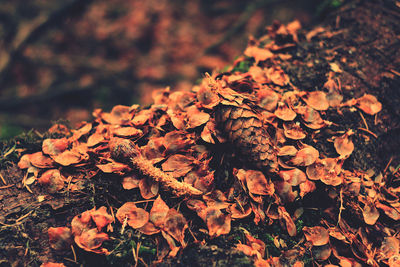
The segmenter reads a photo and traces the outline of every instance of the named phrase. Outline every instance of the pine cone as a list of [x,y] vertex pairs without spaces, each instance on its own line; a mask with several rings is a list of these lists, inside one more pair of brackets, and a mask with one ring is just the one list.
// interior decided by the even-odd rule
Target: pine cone
[[259,114],[255,112],[253,108],[246,103],[248,99],[240,94],[231,94],[222,94],[223,99],[216,108],[215,113],[215,117],[218,124],[228,139],[239,151],[243,156],[248,157],[248,161],[261,169],[265,168],[272,169],[276,168],[277,164],[276,150],[271,137],[261,119]]

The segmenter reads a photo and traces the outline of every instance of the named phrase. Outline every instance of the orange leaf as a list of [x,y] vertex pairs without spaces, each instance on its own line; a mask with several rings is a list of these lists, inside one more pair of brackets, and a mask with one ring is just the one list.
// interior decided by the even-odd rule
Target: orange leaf
[[60,139],[45,139],[42,144],[42,149],[43,153],[48,155],[53,156],[57,155],[61,153],[67,149],[69,144],[68,140],[66,138],[62,138]]
[[112,108],[112,109],[110,113],[103,113],[101,117],[103,120],[110,124],[119,125],[124,125],[128,123],[131,119],[132,118],[132,114],[130,113],[131,109],[130,107],[121,105],[117,105]]
[[144,234],[149,235],[151,235],[159,233],[161,231],[160,228],[157,227],[150,221],[143,226],[136,229],[138,230]]
[[275,65],[274,66],[267,69],[266,72],[268,78],[275,84],[280,86],[284,86],[288,84],[289,84],[289,78],[279,66]]
[[75,236],[75,243],[81,248],[87,251],[96,253],[97,254],[109,254],[108,250],[104,248],[100,248],[103,242],[109,240],[108,234],[100,232],[95,228],[94,228],[84,232],[79,236]]
[[294,120],[297,115],[287,104],[283,102],[279,102],[278,105],[278,106],[274,113],[277,117],[285,121],[290,121]]
[[280,148],[279,147],[279,151],[277,155],[280,156],[292,156],[296,155],[296,154],[298,150],[293,146],[287,145],[289,146],[284,146]]
[[336,137],[334,141],[334,146],[338,154],[343,157],[347,157],[352,153],[354,149],[354,145],[353,143],[349,138],[354,132],[351,130],[349,130],[343,135],[339,137]]
[[145,124],[147,122],[153,118],[154,114],[155,113],[151,110],[145,109],[147,110],[142,110],[137,113],[133,118],[131,121],[132,122],[134,126],[141,126]]
[[306,92],[305,97],[304,95],[303,99],[307,104],[307,105],[316,110],[327,110],[329,107],[329,103],[327,99],[326,93],[321,91],[315,91],[311,92]]
[[209,121],[210,117],[210,116],[208,113],[202,112],[194,105],[193,105],[187,108],[188,125],[189,124],[188,130],[189,129],[195,128],[204,124]]
[[100,164],[96,165],[102,172],[107,173],[119,173],[127,171],[131,170],[129,169],[131,168],[127,165],[122,163],[116,162],[109,162],[111,163],[104,164]]
[[88,134],[92,128],[92,124],[90,123],[85,123],[82,127],[77,130],[73,130],[73,135],[70,139],[70,141],[76,141],[82,137],[84,135]]
[[290,184],[290,185],[295,186],[299,185],[299,184],[303,183],[307,180],[306,176],[304,172],[296,168],[289,170],[282,170],[279,172],[279,176]]
[[256,64],[261,61],[265,61],[266,59],[273,58],[274,56],[274,55],[270,50],[258,47],[253,45],[254,46],[248,46],[244,52],[245,55],[249,57],[253,57],[255,59],[256,63]]
[[174,209],[169,209],[166,216],[164,220],[163,230],[173,237],[173,238],[179,242],[184,246],[185,246],[184,237],[184,233],[188,226],[187,222],[183,215],[178,212]]
[[122,185],[124,189],[129,190],[136,188],[140,187],[139,186],[140,179],[135,176],[127,176],[123,178]]
[[150,179],[146,178],[144,178],[139,181],[139,187],[141,196],[145,199],[149,199],[154,197],[158,194],[159,190],[159,183]]
[[283,206],[279,206],[278,209],[279,220],[282,226],[286,226],[287,231],[290,236],[296,236],[297,234],[296,226],[295,225],[291,217],[284,207]]
[[312,164],[318,159],[319,155],[319,154],[318,150],[311,146],[307,145],[305,145],[305,147],[297,152],[295,156],[290,161],[293,165],[300,166],[308,166]]
[[181,177],[185,175],[192,170],[193,166],[193,162],[194,158],[186,156],[180,154],[176,154],[171,156],[162,164],[162,170],[167,172],[171,172],[171,176],[172,175],[176,178]]
[[209,235],[213,237],[217,237],[224,234],[228,234],[230,232],[231,226],[231,218],[230,214],[226,214],[222,213],[219,209],[212,207],[208,207],[205,212],[205,217],[207,225],[209,231]]
[[307,167],[306,172],[309,179],[314,180],[320,180],[324,183],[328,185],[336,186],[341,184],[344,180],[338,175],[341,171],[341,164],[338,164],[338,160],[334,158],[325,158],[327,159],[318,160],[314,163],[311,165]]
[[69,166],[81,162],[83,159],[81,154],[75,151],[67,150],[53,157],[55,162],[56,162],[61,165],[65,166]]
[[269,89],[261,89],[257,91],[257,96],[259,100],[259,105],[268,111],[272,112],[273,111],[274,111],[277,105],[280,95],[274,91]]
[[307,180],[303,183],[302,183],[299,185],[300,189],[300,196],[303,197],[307,194],[314,191],[316,188],[316,186],[314,182]]
[[88,147],[92,147],[95,146],[104,141],[104,135],[101,133],[96,132],[94,133],[90,136],[89,137],[87,141],[87,145]]
[[109,214],[107,212],[107,208],[104,206],[103,206],[96,210],[94,208],[91,212],[91,217],[95,224],[96,224],[97,228],[99,231],[106,226],[112,223],[113,221],[113,217]]
[[83,232],[89,230],[91,227],[91,210],[88,210],[74,217],[71,222],[71,230],[74,235],[77,236],[81,235]]
[[206,86],[202,86],[197,93],[197,98],[200,104],[203,108],[212,109],[217,105],[219,104],[219,97],[213,92],[212,92],[210,87]]
[[143,133],[141,130],[134,127],[118,127],[120,128],[113,129],[112,133],[117,136],[126,137],[136,137],[142,135]]
[[29,155],[29,160],[32,165],[39,168],[50,168],[54,166],[54,164],[53,160],[49,157],[45,155],[41,152],[37,152]]
[[300,140],[305,138],[306,136],[306,132],[296,123],[291,122],[287,123],[284,123],[283,125],[284,131],[284,135],[288,138],[295,140]]
[[57,192],[64,188],[64,179],[61,175],[60,171],[56,169],[50,169],[52,170],[48,170],[42,174],[42,175],[38,180],[39,183],[47,188],[48,192],[52,194]]
[[379,211],[378,211],[373,202],[367,201],[363,210],[362,209],[363,216],[365,223],[370,225],[374,225],[378,219],[380,215]]
[[229,206],[229,210],[231,214],[232,219],[241,219],[247,217],[251,214],[252,210],[250,206],[251,205],[245,205],[244,207],[238,204],[239,203],[235,203]]
[[379,102],[375,96],[368,94],[364,94],[363,96],[357,99],[356,100],[356,106],[366,113],[370,115],[374,115],[379,112],[380,112],[382,108],[382,104]]
[[64,267],[66,266],[62,263],[44,262],[46,263],[43,263],[39,266],[42,267]]
[[50,247],[56,250],[65,250],[70,249],[70,247],[72,243],[72,236],[70,228],[66,227],[55,227],[57,228],[49,227],[48,232]]
[[136,229],[144,226],[149,220],[149,213],[143,209],[141,208],[136,207],[136,205],[132,202],[127,202],[123,205],[117,210],[116,217],[120,223],[123,223],[127,217],[127,222],[129,226]]
[[272,196],[274,192],[274,186],[273,184],[268,182],[266,179],[264,175],[261,171],[251,170],[247,170],[246,173],[246,183],[247,187],[252,194],[263,195],[268,195]]
[[168,213],[169,209],[169,208],[166,204],[161,198],[159,195],[155,201],[154,201],[152,209],[150,211],[150,221],[154,223],[154,225],[159,227],[162,226]]
[[311,242],[313,246],[321,246],[327,244],[329,241],[329,234],[328,230],[321,226],[317,226],[313,227],[303,227],[303,231],[307,241]]

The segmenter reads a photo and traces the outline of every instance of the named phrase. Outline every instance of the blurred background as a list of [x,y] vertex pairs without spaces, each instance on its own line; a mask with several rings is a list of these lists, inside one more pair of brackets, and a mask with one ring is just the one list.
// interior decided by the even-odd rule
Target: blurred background
[[56,121],[68,121],[71,127],[83,120],[90,120],[93,108],[108,110],[116,104],[129,105],[136,103],[147,104],[151,102],[151,91],[169,86],[174,90],[188,89],[205,73],[229,65],[245,49],[249,35],[260,36],[265,31],[265,27],[275,20],[285,23],[298,19],[306,27],[321,20],[326,13],[340,4],[339,0],[206,0],[30,0],[0,0],[0,139],[7,139],[32,128],[42,131],[47,129]]

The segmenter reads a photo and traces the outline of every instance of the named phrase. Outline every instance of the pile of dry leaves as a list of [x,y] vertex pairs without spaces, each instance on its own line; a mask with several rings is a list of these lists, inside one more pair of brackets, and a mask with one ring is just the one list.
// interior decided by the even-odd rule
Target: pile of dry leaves
[[[22,156],[18,167],[27,170],[23,182],[27,190],[38,184],[46,188],[49,194],[65,191],[82,190],[82,180],[94,178],[101,173],[118,174],[121,178],[122,187],[140,194],[142,201],[128,202],[119,207],[96,207],[74,217],[67,227],[50,228],[48,232],[51,246],[56,250],[70,249],[72,243],[84,250],[106,255],[111,252],[102,246],[109,238],[109,233],[118,229],[122,234],[128,226],[151,238],[164,239],[169,246],[158,246],[157,261],[176,256],[189,242],[207,243],[199,238],[189,225],[200,220],[185,216],[179,209],[184,205],[205,222],[200,231],[212,238],[230,233],[232,221],[250,218],[258,225],[271,225],[277,222],[288,235],[300,237],[298,244],[290,249],[278,235],[273,242],[282,253],[276,257],[270,256],[263,241],[254,237],[245,229],[245,240],[236,244],[236,248],[253,259],[257,266],[303,266],[303,256],[308,253],[316,263],[326,266],[396,265],[400,264],[399,255],[400,240],[395,229],[388,227],[387,220],[398,221],[399,189],[386,186],[386,170],[378,174],[343,169],[343,164],[354,150],[353,137],[357,129],[321,131],[335,125],[326,119],[327,110],[340,114],[343,108],[360,111],[366,116],[373,116],[383,108],[375,96],[367,94],[357,99],[344,99],[341,93],[340,81],[336,76],[337,66],[332,62],[332,70],[324,87],[314,91],[303,91],[292,84],[287,74],[280,66],[281,62],[294,60],[288,51],[297,44],[299,23],[295,22],[288,25],[273,25],[266,36],[251,40],[244,53],[227,72],[206,75],[200,84],[187,91],[170,92],[169,88],[152,93],[154,102],[150,107],[128,106],[116,106],[108,113],[98,109],[93,112],[94,120],[71,132],[61,125],[55,125],[49,132],[64,132],[65,138],[44,140],[42,151]],[[335,205],[324,211],[329,219],[322,219],[313,226],[296,229],[296,222],[304,211],[301,207],[292,210],[293,203],[318,191],[326,193]],[[225,158],[232,159],[228,176],[232,178],[227,189],[216,174],[219,167],[226,162]],[[323,133],[336,156],[318,150],[314,144]],[[356,226],[341,214],[345,208],[356,217],[362,220],[363,224]],[[168,206],[159,192],[166,192],[180,203],[174,207]],[[249,68],[245,70],[236,67],[249,62]],[[381,235],[375,240],[371,240],[371,235],[377,232]],[[216,154],[215,149],[234,147]],[[326,33],[321,29],[307,36]],[[367,129],[361,129],[367,134],[373,134]],[[385,223],[379,221],[384,215]]]

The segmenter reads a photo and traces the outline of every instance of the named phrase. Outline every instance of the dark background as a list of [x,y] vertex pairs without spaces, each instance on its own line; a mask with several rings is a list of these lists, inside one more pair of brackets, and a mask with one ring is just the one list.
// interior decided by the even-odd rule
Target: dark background
[[68,121],[72,127],[80,121],[90,119],[93,108],[102,108],[106,110],[117,104],[130,105],[136,103],[146,104],[151,102],[151,91],[169,86],[174,90],[189,90],[202,74],[229,65],[245,48],[249,35],[259,36],[265,31],[265,27],[275,20],[286,23],[298,18],[304,27],[320,22],[325,13],[341,4],[341,0],[302,0],[280,1],[274,0],[223,0],[219,1],[207,0],[72,0],[15,0],[0,2],[0,139],[6,139],[33,128],[43,132],[57,120]]

